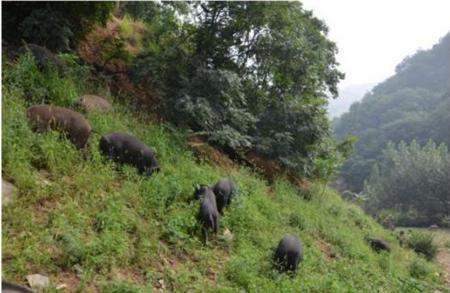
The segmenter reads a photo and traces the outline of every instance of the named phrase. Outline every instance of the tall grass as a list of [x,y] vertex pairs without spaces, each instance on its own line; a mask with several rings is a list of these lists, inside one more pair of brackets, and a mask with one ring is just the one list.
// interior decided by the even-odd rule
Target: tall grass
[[[87,117],[97,133],[91,136],[88,156],[80,154],[69,141],[54,132],[39,134],[30,131],[24,113],[26,107],[40,100],[38,94],[28,101],[23,93],[27,90],[36,92],[35,85],[55,94],[44,97],[56,105],[70,106],[74,98],[94,88],[79,73],[83,71],[74,63],[65,77],[37,71],[30,56],[23,56],[14,64],[4,66],[3,99],[3,176],[15,184],[19,191],[12,203],[3,208],[2,237],[3,278],[21,283],[26,275],[34,272],[49,275],[53,287],[71,278],[79,291],[126,292],[146,292],[158,288],[179,292],[193,291],[314,292],[430,292],[439,287],[436,265],[427,266],[426,275],[411,275],[409,268],[418,262],[416,254],[400,247],[391,233],[383,229],[356,207],[344,202],[331,189],[322,194],[322,186],[313,184],[311,201],[304,200],[295,186],[280,178],[271,186],[246,168],[239,167],[224,169],[198,162],[185,146],[185,135],[168,127],[139,120],[125,107],[115,103],[113,112],[106,114],[91,114]],[[151,177],[139,176],[133,167],[118,166],[102,158],[98,149],[99,133],[124,131],[134,134],[155,150],[163,170]],[[239,191],[231,206],[220,219],[220,232],[206,247],[202,244],[197,219],[198,202],[191,200],[194,184],[201,183],[211,184],[223,176],[231,177],[237,184]],[[297,234],[304,243],[305,256],[297,275],[292,278],[276,272],[271,263],[271,249],[285,233]],[[391,243],[392,253],[375,254],[363,239],[368,235],[380,237]],[[226,229],[230,230],[234,240],[228,240],[222,235]],[[64,95],[61,87],[68,86],[68,96]]]

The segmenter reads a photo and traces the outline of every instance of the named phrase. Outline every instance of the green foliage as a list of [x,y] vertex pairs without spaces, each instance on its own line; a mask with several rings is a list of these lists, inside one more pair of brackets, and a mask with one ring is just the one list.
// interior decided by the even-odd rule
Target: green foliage
[[50,10],[46,9],[36,9],[27,17],[22,21],[19,27],[19,32],[23,37],[26,40],[31,43],[41,44],[43,46],[51,50],[60,51],[67,51],[69,48],[69,40],[74,36],[66,20],[61,18]]
[[413,231],[409,236],[407,240],[407,245],[411,248],[417,253],[422,255],[429,261],[434,259],[438,251],[438,247],[434,242],[433,236],[430,233],[417,231]]
[[19,43],[23,40],[47,47],[52,50],[63,51],[67,50],[73,42],[85,36],[88,32],[92,30],[95,24],[105,24],[109,18],[114,6],[114,2],[65,2],[9,2],[2,5],[3,10],[2,17],[4,28],[4,38],[11,42]]
[[383,160],[375,166],[371,175],[367,181],[363,193],[369,197],[365,207],[373,214],[378,214],[380,210],[386,209],[393,210],[397,216],[394,220],[396,224],[409,226],[413,225],[426,226],[433,224],[441,224],[450,210],[450,205],[448,198],[450,171],[450,156],[445,145],[436,146],[434,142],[430,141],[422,148],[415,140],[409,145],[403,142],[396,146],[391,143],[384,152]]
[[134,18],[143,20],[154,24],[155,18],[158,21],[162,21],[168,17],[173,17],[173,12],[174,10],[181,15],[187,15],[189,11],[189,4],[185,2],[164,2],[138,1],[124,1],[120,3],[120,8],[125,12]]
[[299,102],[275,102],[267,106],[263,113],[260,114],[256,132],[255,145],[256,150],[270,158],[278,159],[286,166],[298,170],[301,174],[310,175],[313,167],[312,161],[317,157],[320,150],[321,142],[328,134],[328,122],[325,117],[317,114],[322,111],[318,105],[306,105]]
[[148,292],[146,288],[142,287],[126,281],[114,281],[104,286],[101,292],[110,293],[141,293]]
[[256,120],[254,116],[246,110],[247,102],[242,91],[242,85],[239,78],[235,73],[224,70],[211,70],[199,68],[191,80],[179,93],[181,96],[167,102],[176,104],[171,107],[173,114],[172,120],[181,124],[185,123],[193,129],[206,135],[212,141],[223,146],[229,147],[235,150],[249,148],[252,144],[251,137],[247,134],[254,126]]
[[51,103],[63,106],[67,106],[72,104],[78,96],[78,93],[86,90],[86,81],[88,77],[89,68],[76,64],[77,56],[66,54],[61,58],[67,62],[68,68],[64,76],[60,76],[55,67],[44,74],[39,70],[33,57],[30,53],[26,53],[18,58],[15,66],[5,65],[11,70],[4,70],[3,81],[9,84],[12,89],[20,91],[20,95],[25,96],[28,103]]
[[416,258],[410,265],[409,269],[410,271],[410,275],[415,278],[418,279],[423,279],[431,275],[432,271],[429,264],[424,260],[420,258]]
[[353,149],[353,145],[356,141],[356,137],[352,136],[348,136],[343,139],[339,140],[328,138],[324,140],[320,146],[320,150],[313,164],[314,168],[312,172],[315,178],[322,179],[328,181],[332,176],[336,175],[337,171],[341,168],[346,159],[348,159],[351,154]]
[[[264,156],[275,159],[304,175],[311,175],[315,158],[326,153],[321,150],[322,141],[329,136],[329,126],[324,108],[328,92],[336,95],[336,84],[343,76],[337,69],[335,44],[326,38],[327,29],[324,24],[302,8],[301,3],[197,2],[181,7],[165,4],[126,4],[131,14],[143,19],[147,23],[148,35],[145,53],[134,61],[133,76],[135,81],[141,82],[150,76],[152,83],[157,85],[162,96],[162,111],[171,122],[188,127],[207,136],[209,140],[234,154],[254,150]],[[136,11],[137,6],[147,13]]]
[[409,142],[415,138],[420,144],[425,144],[430,138],[436,142],[450,144],[450,137],[447,126],[450,122],[450,97],[449,93],[450,59],[448,53],[450,49],[450,34],[446,34],[431,50],[420,51],[405,60],[397,66],[396,74],[378,85],[359,102],[353,104],[349,112],[341,116],[335,124],[335,132],[338,137],[342,137],[349,133],[358,137],[354,153],[344,165],[342,176],[348,188],[354,191],[362,190],[364,181],[370,174],[373,164],[382,157],[382,151],[390,140],[396,144],[403,140]]
[[[70,142],[51,132],[40,134],[31,132],[24,113],[28,103],[22,94],[24,82],[17,78],[5,78],[24,64],[20,63],[4,66],[2,122],[2,176],[16,185],[19,195],[2,210],[2,276],[6,279],[21,283],[30,270],[44,272],[54,281],[73,276],[79,283],[70,283],[70,290],[84,292],[92,288],[104,292],[148,292],[164,285],[167,291],[180,292],[224,291],[301,292],[432,292],[436,289],[443,289],[438,280],[427,274],[419,279],[410,276],[408,266],[417,256],[395,244],[393,236],[379,226],[359,209],[342,201],[338,195],[328,188],[321,198],[322,186],[312,182],[311,200],[307,201],[298,196],[298,188],[281,177],[271,186],[244,167],[224,169],[198,162],[185,146],[186,134],[178,130],[171,130],[165,125],[140,120],[126,105],[115,103],[113,112],[88,114],[89,123],[100,133],[94,133],[90,139],[89,151],[83,154],[75,150]],[[124,131],[134,134],[155,150],[162,168],[160,172],[150,177],[142,177],[130,166],[119,167],[104,160],[98,149],[99,134],[112,131]],[[196,216],[199,202],[190,201],[195,183],[212,183],[225,176],[233,178],[240,190],[220,221],[219,234],[211,237],[209,246],[203,246]],[[291,277],[275,272],[271,262],[271,249],[283,235],[288,233],[298,235],[303,241],[305,254],[298,273]],[[383,255],[373,252],[363,239],[367,234],[376,235],[392,243],[392,253]],[[232,235],[233,240],[227,240],[224,235],[227,228]],[[42,79],[54,78],[50,73],[40,73]],[[70,67],[67,72],[78,72],[73,63]],[[93,89],[98,85],[86,84],[84,88]],[[68,75],[75,85],[77,76]],[[76,88],[76,96],[86,93]],[[429,267],[438,270],[431,262]]]
[[85,259],[86,255],[86,249],[81,241],[79,233],[75,232],[67,232],[62,235],[58,238],[60,249],[61,247],[62,253],[60,263],[61,266],[65,268],[70,268],[78,264],[78,265],[82,264]]
[[99,59],[103,61],[102,68],[104,68],[111,61],[116,59],[124,61],[127,63],[131,60],[131,56],[129,52],[125,48],[125,40],[120,37],[108,36],[98,41],[98,43],[100,54]]
[[133,47],[137,54],[143,51],[143,38],[147,29],[145,23],[142,21],[134,19],[127,15],[126,15],[120,20],[119,25],[120,31],[120,35],[129,45]]

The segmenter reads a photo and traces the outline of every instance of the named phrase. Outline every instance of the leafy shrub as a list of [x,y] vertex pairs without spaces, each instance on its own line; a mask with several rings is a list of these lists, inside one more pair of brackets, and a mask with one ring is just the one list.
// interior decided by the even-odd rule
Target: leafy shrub
[[285,166],[301,170],[303,174],[311,174],[312,160],[317,154],[317,147],[323,137],[327,135],[328,129],[328,122],[315,114],[321,109],[315,105],[306,105],[302,103],[287,101],[278,101],[272,103],[266,107],[265,111],[260,114],[256,128],[256,141],[255,145],[257,150],[271,158],[275,158],[281,161]]
[[436,256],[438,249],[437,245],[434,242],[433,236],[429,233],[417,231],[413,231],[409,237],[407,241],[408,246],[413,249],[416,253],[424,255],[427,260],[432,260]]
[[409,271],[411,276],[418,279],[424,279],[428,276],[429,276],[432,270],[430,268],[428,263],[423,259],[419,257],[413,260],[409,267]]
[[198,225],[197,218],[190,213],[190,214],[181,215],[184,217],[177,216],[173,216],[167,223],[166,228],[165,226],[166,233],[165,233],[170,243],[176,243],[180,241],[188,241],[192,239],[196,231],[199,231],[199,227]]
[[[175,121],[188,124],[191,128],[207,135],[210,140],[219,144],[230,148],[236,150],[250,147],[252,143],[250,137],[246,134],[254,125],[255,121],[255,117],[245,108],[247,103],[245,97],[242,92],[242,87],[238,75],[230,71],[224,70],[214,70],[203,68],[199,68],[192,79],[185,84],[185,88],[180,91],[180,96],[176,97],[172,100],[167,101],[166,110],[173,119]],[[171,106],[175,103],[175,107]]]
[[128,62],[131,56],[125,48],[125,41],[121,37],[117,37],[107,36],[108,37],[98,40],[100,54],[101,66],[104,67],[114,60],[118,60]]
[[4,82],[9,84],[20,91],[23,96],[26,97],[27,102],[31,104],[44,103],[52,103],[61,106],[68,106],[73,104],[78,95],[86,90],[86,82],[90,71],[87,67],[77,64],[76,59],[73,55],[67,54],[63,55],[63,59],[67,62],[67,70],[65,76],[60,76],[55,68],[51,68],[45,72],[41,72],[38,68],[33,56],[28,52],[19,57],[15,66],[10,70],[6,71],[3,77]]
[[39,44],[51,50],[61,51],[65,51],[69,49],[69,41],[74,36],[67,21],[54,13],[53,11],[46,9],[38,9],[33,11],[30,15],[23,20],[19,27],[19,31],[27,42]]
[[85,257],[86,253],[85,249],[79,237],[74,233],[67,233],[60,236],[59,241],[61,247],[63,251],[63,257],[61,258],[62,262],[62,267],[69,268],[76,264],[81,264]]

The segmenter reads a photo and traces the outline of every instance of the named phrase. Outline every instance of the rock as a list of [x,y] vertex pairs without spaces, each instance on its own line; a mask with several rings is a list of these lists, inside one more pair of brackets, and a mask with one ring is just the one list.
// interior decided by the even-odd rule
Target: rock
[[211,280],[215,280],[216,278],[216,272],[210,267],[209,266],[206,272],[206,275],[207,273],[209,279]]
[[2,180],[2,204],[5,205],[6,205],[12,201],[15,194],[16,190],[15,186],[11,183],[3,179]]
[[42,185],[47,186],[51,185],[51,183],[49,180],[51,176],[51,175],[47,170],[43,169],[40,170],[36,172],[35,173],[37,178],[37,182]]
[[164,281],[164,278],[163,280],[162,278],[158,280],[156,286],[157,288],[165,290],[163,289],[167,289],[166,288]]
[[67,284],[64,283],[59,285],[56,287],[56,290],[60,290],[65,289],[67,288]]
[[32,275],[28,275],[26,278],[30,286],[33,290],[39,290],[44,289],[48,287],[50,282],[48,277],[38,274],[34,274]]
[[83,273],[83,269],[79,264],[75,264],[73,268],[76,273],[77,277],[80,278],[81,278]]
[[102,97],[95,95],[83,95],[78,99],[77,104],[80,107],[86,112],[108,112],[112,110],[112,107],[108,100]]
[[223,234],[223,236],[226,242],[230,243],[232,242],[234,237],[230,230],[228,228],[226,229],[225,230]]

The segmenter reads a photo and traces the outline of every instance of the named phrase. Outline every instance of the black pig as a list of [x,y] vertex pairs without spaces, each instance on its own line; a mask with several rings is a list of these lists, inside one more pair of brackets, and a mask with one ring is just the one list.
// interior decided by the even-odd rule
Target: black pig
[[374,250],[377,252],[379,252],[383,250],[388,252],[390,251],[390,247],[389,244],[384,241],[380,239],[373,238],[369,238],[368,241],[373,250]]
[[123,164],[129,164],[136,167],[140,174],[144,174],[151,175],[155,172],[159,171],[159,165],[153,151],[142,142],[135,137],[124,133],[111,133],[102,136],[100,140],[99,146],[101,153],[107,156],[114,161]]
[[4,281],[2,281],[2,292],[9,293],[32,293],[33,291],[27,288],[20,285]]
[[218,210],[220,214],[223,214],[223,209],[229,205],[231,204],[231,202],[234,190],[235,189],[234,184],[230,179],[226,178],[222,178],[214,185],[213,190],[214,193],[216,197],[217,205]]
[[196,197],[201,197],[201,202],[199,212],[199,220],[202,224],[202,228],[204,244],[207,245],[208,235],[208,230],[211,228],[216,235],[218,231],[218,220],[219,214],[217,209],[216,200],[215,196],[211,188],[205,186],[201,186],[195,190],[194,195]]
[[285,235],[279,242],[274,254],[274,261],[279,271],[284,272],[290,271],[295,273],[297,270],[299,262],[303,259],[303,250],[301,242],[297,237],[290,235]]

